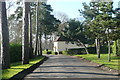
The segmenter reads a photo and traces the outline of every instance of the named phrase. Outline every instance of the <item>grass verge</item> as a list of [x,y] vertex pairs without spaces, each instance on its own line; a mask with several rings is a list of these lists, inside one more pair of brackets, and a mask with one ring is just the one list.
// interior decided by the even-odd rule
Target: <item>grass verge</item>
[[112,68],[113,69],[119,70],[118,66],[119,67],[118,59],[119,61],[120,57],[114,56],[115,55],[111,54],[111,62],[108,62],[108,54],[101,54],[101,58],[100,59],[96,57],[98,56],[95,54],[86,54],[84,55],[76,55],[74,56],[78,56],[86,59],[92,61],[96,63],[103,64],[108,67]]
[[22,63],[20,62],[12,63],[10,69],[6,69],[2,70],[2,79],[4,80],[5,78],[5,80],[10,78],[17,74],[25,69],[29,68],[30,67],[39,62],[45,58],[44,56],[39,56],[41,57],[37,57],[35,58],[30,60],[29,64],[22,65]]

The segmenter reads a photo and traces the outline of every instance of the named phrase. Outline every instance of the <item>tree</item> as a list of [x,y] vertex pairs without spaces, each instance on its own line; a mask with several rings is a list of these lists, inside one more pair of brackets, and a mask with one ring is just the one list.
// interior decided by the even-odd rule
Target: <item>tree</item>
[[22,6],[19,2],[19,5],[17,2],[16,6],[17,4],[17,10],[16,8],[15,13],[10,15],[9,17],[8,15],[8,22],[9,30],[10,38],[10,42],[21,43],[22,37],[21,38],[22,34],[21,35],[22,31],[22,16],[23,10],[22,12],[23,8]]
[[[32,58],[33,57],[33,53],[32,42],[32,25],[31,14],[32,16],[31,11],[31,7],[29,6],[28,16],[29,20],[29,57]],[[31,4],[30,2],[29,4]]]
[[62,22],[60,23],[64,23],[68,21],[69,19],[67,14],[60,12],[55,12],[54,14],[55,18],[56,18]]
[[25,0],[24,0],[24,4],[23,13],[23,24],[22,31],[23,29],[22,33],[23,37],[22,38],[22,63],[24,64],[28,64],[29,62],[29,38],[28,33],[29,21],[28,16],[30,3],[29,2],[25,2]]
[[101,30],[103,34],[103,35],[101,36],[106,37],[108,45],[108,61],[111,61],[110,57],[111,51],[111,47],[110,42],[113,41],[113,37],[114,35],[113,31],[116,27],[115,28],[116,21],[114,21],[112,17],[113,11],[112,7],[113,9],[113,2],[103,2],[99,3],[101,14],[97,15],[96,19],[100,20],[96,23],[101,23],[98,25],[102,26],[98,28],[101,29]]
[[39,7],[38,9],[39,3],[40,2],[37,2],[36,9],[36,35],[35,39],[36,37],[35,46],[35,51],[34,52],[36,56],[37,54],[38,52],[39,54],[38,49],[38,31],[39,33],[38,24],[38,11]]
[[[60,22],[60,21],[56,19],[52,14],[51,16],[51,12],[53,11],[51,7],[51,5],[47,5],[46,3],[42,2],[41,2],[38,7],[39,7],[38,10],[38,15],[37,13],[38,17],[37,18],[39,19],[37,19],[39,23],[38,24],[38,34],[40,39],[43,35],[44,36],[46,45],[47,45],[47,40],[51,38],[52,33],[56,32],[58,29],[58,25]],[[40,40],[39,42],[41,42]],[[40,52],[42,52],[41,50]]]
[[9,32],[8,28],[7,19],[6,7],[6,3],[4,2],[0,2],[0,23],[1,37],[1,53],[2,65],[2,69],[6,69],[10,68],[10,59],[9,46]]
[[95,39],[96,47],[96,51],[98,55],[98,58],[100,58],[100,39],[99,32],[100,32],[97,27],[100,27],[98,25],[100,24],[97,24],[97,20],[95,19],[96,17],[99,13],[99,2],[90,2],[88,6],[86,3],[83,3],[84,10],[79,10],[79,11],[81,14],[85,19],[86,26],[87,26],[89,30],[88,33],[90,34],[87,34],[91,36],[89,38]]
[[[106,40],[107,40],[108,44],[108,53],[109,55],[107,56],[110,56],[110,42],[115,34],[113,33],[115,29],[115,27],[114,27],[116,22],[114,21],[112,17],[113,9],[112,10],[113,6],[112,7],[113,2],[112,1],[104,2],[101,0],[97,1],[99,2],[90,2],[90,6],[89,6],[86,4],[84,4],[84,7],[85,11],[80,11],[86,19],[88,26],[89,29],[92,34],[96,39],[96,48],[98,56],[99,59],[100,57],[100,42],[102,42]],[[110,62],[110,57],[108,57],[108,58]]]
[[68,42],[74,43],[80,46],[82,45],[85,49],[86,53],[89,54],[89,53],[85,44],[89,43],[89,39],[88,41],[87,37],[85,33],[86,29],[84,25],[85,24],[78,21],[74,20],[70,20],[69,22],[68,20],[68,24],[65,28],[65,30],[64,28],[61,36],[65,37],[66,38]]

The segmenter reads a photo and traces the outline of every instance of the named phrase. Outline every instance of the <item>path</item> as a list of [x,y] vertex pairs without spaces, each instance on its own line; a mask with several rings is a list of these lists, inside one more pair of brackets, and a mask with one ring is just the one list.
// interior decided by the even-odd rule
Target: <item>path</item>
[[23,79],[26,80],[29,78],[31,79],[38,78],[116,78],[119,77],[114,74],[106,72],[97,68],[95,68],[95,66],[87,62],[83,62],[85,61],[78,59],[80,58],[69,57],[71,56],[55,55],[49,55],[48,57],[50,58],[46,61],[36,69],[30,74],[29,74]]

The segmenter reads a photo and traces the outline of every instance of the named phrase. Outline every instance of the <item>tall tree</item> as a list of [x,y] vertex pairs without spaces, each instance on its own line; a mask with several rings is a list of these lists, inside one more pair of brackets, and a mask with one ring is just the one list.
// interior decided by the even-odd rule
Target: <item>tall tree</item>
[[98,32],[99,32],[98,28],[96,28],[96,25],[100,25],[95,23],[97,22],[95,19],[96,17],[99,13],[99,2],[90,2],[89,5],[85,3],[83,3],[84,10],[79,10],[79,11],[81,14],[85,19],[86,26],[88,27],[89,31],[87,32],[91,33],[89,34],[93,36],[91,37],[90,35],[90,38],[94,38],[95,39],[96,47],[96,51],[98,55],[98,58],[100,58],[100,37]]
[[85,44],[88,44],[89,42],[88,43],[89,39],[88,41],[87,37],[85,33],[86,29],[84,25],[85,24],[78,21],[74,20],[70,20],[69,22],[68,20],[68,24],[65,28],[65,30],[64,28],[61,36],[65,37],[68,41],[69,42],[74,43],[80,46],[83,46],[84,47],[87,54],[89,54],[89,53]]
[[[38,24],[39,33],[38,33],[40,38],[41,35],[41,37],[44,36],[46,44],[47,46],[47,40],[51,38],[52,33],[56,32],[58,28],[58,23],[59,25],[60,21],[56,19],[52,14],[51,16],[51,12],[53,11],[51,7],[51,5],[47,5],[47,4],[43,2],[41,3],[40,3],[39,7],[41,7],[37,10],[39,11],[38,18],[39,23]],[[41,50],[40,52],[42,52]],[[47,47],[46,48],[47,50]]]
[[10,59],[9,46],[9,32],[8,28],[7,19],[6,7],[6,3],[4,2],[0,2],[0,26],[1,34],[0,32],[1,36],[1,54],[2,64],[2,68],[5,69],[10,68]]
[[34,52],[36,56],[38,52],[38,30],[39,32],[38,25],[38,11],[39,7],[38,9],[39,3],[40,2],[35,3],[37,4],[36,7],[36,35],[35,39],[36,37],[35,44],[35,49]]
[[101,29],[101,33],[99,34],[103,33],[103,35],[101,36],[106,37],[108,45],[108,61],[111,61],[110,57],[111,51],[111,47],[110,43],[112,40],[113,35],[114,35],[113,31],[116,27],[115,28],[116,21],[114,21],[112,17],[113,11],[112,7],[113,9],[113,2],[100,2],[99,4],[100,8],[99,6],[100,10],[100,13],[102,14],[97,15],[96,19],[100,21],[96,22],[99,23],[99,27],[100,25],[99,29]]
[[22,63],[24,64],[28,64],[29,62],[29,37],[28,33],[29,29],[28,31],[29,23],[28,15],[29,11],[30,6],[29,8],[30,4],[30,3],[25,1],[25,0],[24,1],[24,2],[23,6],[24,4],[23,11],[23,21],[22,34],[23,38],[22,36]]
[[[29,55],[31,59],[33,57],[33,53],[32,42],[32,25],[31,14],[32,16],[31,11],[31,7],[29,5],[28,17],[29,15],[28,19],[29,17]],[[31,4],[30,2],[29,4]]]

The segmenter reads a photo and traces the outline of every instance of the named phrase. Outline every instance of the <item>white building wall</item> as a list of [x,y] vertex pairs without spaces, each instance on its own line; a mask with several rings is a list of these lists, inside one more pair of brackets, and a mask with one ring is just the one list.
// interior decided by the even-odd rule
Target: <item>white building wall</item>
[[[75,48],[83,48],[83,46],[77,46],[76,44],[68,43],[68,44],[64,41],[57,41],[59,42],[54,42],[54,47],[53,48],[54,52],[65,51],[68,49]],[[86,44],[86,46],[87,46],[87,45]]]
[[59,41],[58,44],[58,51],[66,51],[67,46],[64,41]]

